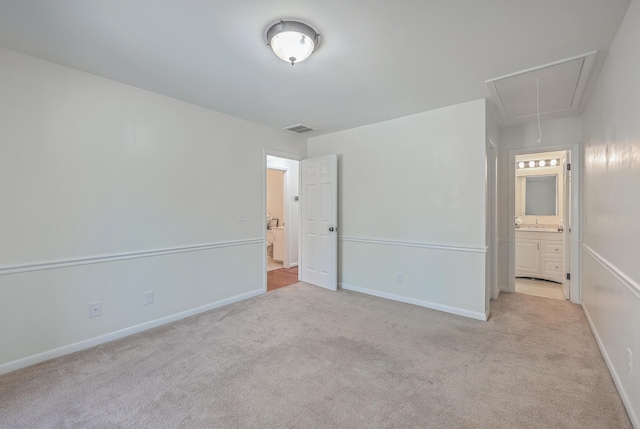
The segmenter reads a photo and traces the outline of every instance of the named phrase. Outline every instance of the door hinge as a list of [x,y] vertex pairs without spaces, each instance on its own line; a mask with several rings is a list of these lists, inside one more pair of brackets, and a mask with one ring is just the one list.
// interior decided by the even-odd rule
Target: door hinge
[[566,276],[566,280],[571,280],[571,276],[570,273],[567,273]]
[[571,171],[571,163],[567,163],[567,171]]

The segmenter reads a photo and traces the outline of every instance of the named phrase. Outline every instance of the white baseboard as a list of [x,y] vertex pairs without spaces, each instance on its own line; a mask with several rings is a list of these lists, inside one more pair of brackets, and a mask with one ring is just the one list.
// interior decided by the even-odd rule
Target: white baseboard
[[580,304],[582,308],[594,337],[605,362],[610,372],[620,396],[627,411],[630,421],[635,429],[640,429],[640,421],[636,415],[631,402],[624,388],[620,378],[608,354],[592,320],[587,308],[584,304]]
[[78,351],[128,336],[143,331],[185,318],[217,308],[263,294],[265,290],[261,289],[256,290],[208,304],[188,310],[136,325],[113,332],[58,348],[40,353],[13,361],[0,365],[0,375]]
[[491,299],[493,300],[497,300],[502,292],[502,289],[500,288],[496,288],[498,289],[493,290]]
[[340,283],[340,287],[343,289],[362,293],[383,298],[424,307],[474,319],[484,321],[488,320],[488,313],[474,312],[458,308],[430,302],[416,299],[399,295],[392,294],[375,290],[347,284],[345,283]]

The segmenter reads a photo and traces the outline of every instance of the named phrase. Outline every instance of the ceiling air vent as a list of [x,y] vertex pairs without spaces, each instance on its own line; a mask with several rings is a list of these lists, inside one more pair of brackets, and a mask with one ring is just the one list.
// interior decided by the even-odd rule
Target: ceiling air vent
[[316,129],[301,124],[297,124],[295,125],[289,126],[284,128],[284,130],[292,132],[299,134],[301,134],[312,131],[315,131]]

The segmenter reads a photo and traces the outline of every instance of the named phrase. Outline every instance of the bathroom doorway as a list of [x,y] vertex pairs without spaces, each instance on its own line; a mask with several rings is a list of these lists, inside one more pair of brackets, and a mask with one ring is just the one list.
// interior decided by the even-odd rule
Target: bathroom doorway
[[572,286],[571,271],[577,271],[577,264],[572,257],[577,238],[574,226],[577,219],[575,211],[578,201],[572,177],[572,149],[512,154],[513,188],[511,196],[514,223],[510,235],[511,260],[510,269],[512,292],[522,293],[556,299],[570,299],[574,302],[579,302],[578,284]]
[[266,270],[266,292],[293,284],[298,282],[299,244],[299,161],[292,159],[266,154],[265,189],[265,206],[266,256],[265,264]]

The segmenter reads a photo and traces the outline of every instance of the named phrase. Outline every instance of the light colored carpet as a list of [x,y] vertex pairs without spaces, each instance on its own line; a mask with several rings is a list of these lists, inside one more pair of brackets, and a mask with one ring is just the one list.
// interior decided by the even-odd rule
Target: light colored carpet
[[565,298],[562,285],[546,281],[517,278],[516,277],[515,288],[516,293],[523,293],[548,298],[565,300]]
[[579,305],[521,294],[504,294],[492,304],[493,317],[487,323],[347,291],[332,292],[300,283],[273,292],[0,377],[0,428],[13,428],[405,428],[632,428]]

